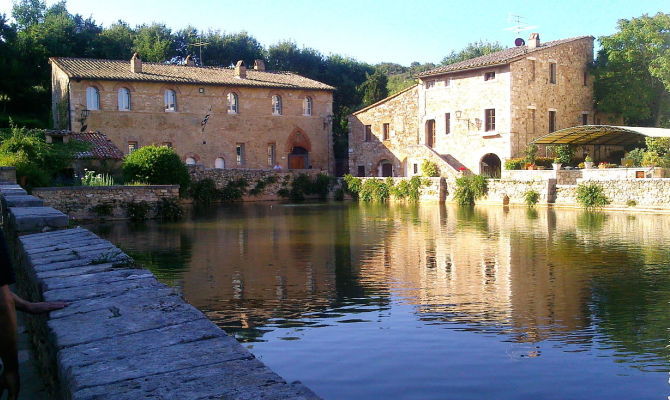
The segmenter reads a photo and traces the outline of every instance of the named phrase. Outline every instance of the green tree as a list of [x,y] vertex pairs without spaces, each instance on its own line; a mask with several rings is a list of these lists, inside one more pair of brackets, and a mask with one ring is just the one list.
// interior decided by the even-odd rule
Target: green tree
[[123,175],[126,182],[137,181],[152,184],[180,184],[182,193],[187,187],[190,180],[187,168],[173,149],[163,146],[146,146],[132,152],[124,159],[123,166]]
[[21,0],[14,3],[12,10],[12,15],[16,21],[18,27],[22,30],[42,22],[47,8],[45,1],[35,0]]
[[110,59],[130,59],[132,55],[135,36],[135,32],[128,24],[120,20],[110,26],[102,30],[95,40],[94,44],[97,58]]
[[628,20],[623,19],[618,22],[618,32],[612,35],[599,38],[603,48],[598,55],[593,72],[595,79],[595,101],[599,110],[623,116],[626,124],[660,126],[669,126],[670,111],[670,14],[659,13],[654,16],[645,15]]
[[150,25],[142,25],[137,28],[135,37],[133,41],[133,51],[139,53],[144,61],[153,62],[164,62],[170,60],[176,55],[175,42],[171,30],[163,24],[154,23]]
[[443,65],[447,65],[496,52],[505,49],[499,42],[492,42],[479,40],[474,42],[469,43],[466,47],[459,51],[453,51],[442,59],[441,64]]
[[362,93],[362,100],[363,106],[367,106],[388,97],[388,90],[387,88],[388,80],[387,76],[380,71],[375,71],[373,74],[369,75],[365,82],[362,83],[359,89]]

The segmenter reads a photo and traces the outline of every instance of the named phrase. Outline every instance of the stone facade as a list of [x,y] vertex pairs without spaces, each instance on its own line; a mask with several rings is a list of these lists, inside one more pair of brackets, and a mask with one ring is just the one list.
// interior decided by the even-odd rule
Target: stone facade
[[[606,208],[611,208],[630,207],[631,209],[638,208],[670,209],[670,178],[640,178],[636,179],[619,179],[615,180],[603,179],[578,179],[576,184],[595,184],[603,188],[603,194],[609,199],[610,203]],[[576,197],[576,191],[577,185],[573,186],[557,186],[556,197],[555,203],[559,205],[573,205],[577,204]],[[634,202],[634,204],[629,205],[629,202]]]
[[[74,187],[35,188],[32,192],[34,196],[43,200],[45,205],[52,207],[67,214],[74,220],[81,220],[102,218],[109,219],[124,219],[128,218],[125,205],[131,202],[146,202],[151,205],[150,218],[156,217],[156,206],[163,198],[175,200],[179,200],[179,185],[149,185],[147,186],[126,186],[94,187],[90,186]],[[100,211],[96,212],[97,206],[111,206],[110,213],[101,215]]]
[[[295,88],[251,87],[243,78],[224,84],[199,83],[192,80],[185,83],[121,80],[112,78],[104,79],[72,79],[56,62],[52,62],[52,109],[55,127],[70,129],[77,132],[85,125],[86,129],[103,132],[127,155],[131,146],[141,147],[152,144],[168,144],[186,161],[207,167],[244,168],[267,168],[279,164],[283,169],[312,167],[332,172],[333,164],[332,135],[332,90],[302,88],[297,84]],[[99,110],[87,110],[87,90],[90,86],[98,90],[99,96]],[[297,146],[307,151],[304,165],[289,165],[289,156]],[[130,110],[121,111],[118,106],[119,90],[124,88],[130,91]],[[176,96],[175,111],[165,109],[164,97],[166,90],[173,90]],[[238,112],[229,112],[228,96],[231,92],[238,98]],[[281,96],[282,114],[273,113],[272,97]],[[311,114],[307,115],[304,105],[308,96],[311,100]],[[242,154],[238,163],[238,145],[242,145]],[[208,114],[206,125],[201,125]]]
[[[410,176],[416,173],[414,167],[426,159],[437,162],[443,176],[453,175],[459,169],[500,176],[500,169],[506,159],[520,157],[529,142],[554,130],[582,124],[604,123],[604,116],[597,117],[593,105],[593,82],[586,69],[593,59],[593,37],[588,36],[547,43],[547,46],[512,48],[490,55],[501,60],[494,62],[487,58],[466,68],[442,67],[421,75],[417,86],[388,98],[355,113],[350,118],[349,153],[351,174],[356,175],[360,166],[365,166],[365,176],[382,176],[382,169],[376,166],[386,157],[393,165],[393,176]],[[372,126],[372,143],[365,140],[365,125]],[[392,135],[389,140],[383,140],[383,126],[386,122]],[[549,127],[550,111],[555,117],[553,127]]]

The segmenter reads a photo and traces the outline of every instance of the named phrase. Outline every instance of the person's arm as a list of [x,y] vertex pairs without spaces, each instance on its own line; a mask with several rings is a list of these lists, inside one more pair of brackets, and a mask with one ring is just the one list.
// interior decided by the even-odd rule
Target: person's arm
[[46,313],[66,307],[69,304],[65,302],[28,302],[12,292],[11,294],[15,305],[16,310],[24,312],[31,314],[42,314]]
[[20,386],[18,363],[17,332],[16,309],[15,311],[14,297],[7,284],[0,286],[0,357],[3,363],[3,371],[0,377],[0,398],[6,389],[9,393],[8,400],[13,400],[18,399],[18,394]]

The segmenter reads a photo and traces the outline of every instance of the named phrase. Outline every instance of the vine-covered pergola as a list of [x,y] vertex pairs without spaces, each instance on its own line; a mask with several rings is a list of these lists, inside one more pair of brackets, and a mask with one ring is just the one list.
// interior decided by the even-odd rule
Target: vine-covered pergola
[[638,145],[643,146],[646,137],[670,137],[670,129],[642,127],[615,126],[609,125],[582,125],[563,129],[545,135],[532,141],[531,144],[544,145],[569,145],[582,146],[586,145],[607,146],[624,146],[626,147]]

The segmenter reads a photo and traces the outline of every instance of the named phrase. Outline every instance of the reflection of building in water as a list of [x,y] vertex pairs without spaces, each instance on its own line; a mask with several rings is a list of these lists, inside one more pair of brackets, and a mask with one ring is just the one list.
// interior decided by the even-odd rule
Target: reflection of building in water
[[390,209],[369,208],[369,213],[362,218],[363,227],[360,237],[352,237],[352,243],[364,243],[374,250],[361,253],[361,258],[352,260],[354,264],[361,263],[361,275],[367,280],[379,280],[391,284],[393,296],[416,306],[422,318],[512,329],[520,341],[534,341],[546,338],[553,331],[573,331],[589,325],[584,303],[588,294],[584,289],[587,281],[569,265],[561,264],[560,260],[548,261],[549,244],[546,225],[538,231],[527,232],[511,229],[509,225],[520,219],[526,220],[525,210],[518,208],[504,212],[500,209],[478,209],[471,211],[454,208],[421,206],[416,217],[420,223],[398,219],[398,208]]

